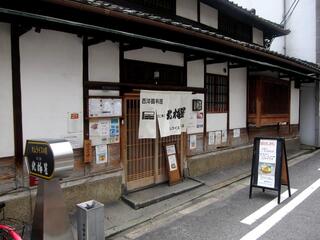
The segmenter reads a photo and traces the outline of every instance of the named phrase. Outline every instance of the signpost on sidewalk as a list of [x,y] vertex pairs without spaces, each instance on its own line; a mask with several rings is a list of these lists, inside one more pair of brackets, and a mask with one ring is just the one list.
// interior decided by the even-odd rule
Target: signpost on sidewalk
[[289,197],[291,197],[290,185],[288,168],[286,151],[285,144],[285,140],[282,138],[255,138],[254,141],[253,153],[251,173],[250,189],[249,198],[253,197],[252,196],[252,188],[262,188],[263,192],[267,189],[277,191],[278,193],[278,205],[280,202],[281,190],[281,186],[284,185],[288,186]]

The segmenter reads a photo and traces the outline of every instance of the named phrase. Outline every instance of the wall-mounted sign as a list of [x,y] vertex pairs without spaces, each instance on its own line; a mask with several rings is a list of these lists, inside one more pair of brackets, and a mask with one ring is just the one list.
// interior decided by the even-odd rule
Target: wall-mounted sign
[[192,102],[192,110],[195,111],[201,111],[202,109],[202,100],[198,99],[193,99]]
[[119,118],[122,114],[122,99],[102,98],[89,98],[88,107],[89,105],[89,117],[113,117],[118,116]]
[[288,185],[289,196],[291,196],[288,169],[286,153],[285,147],[285,143],[284,139],[278,138],[255,138],[254,145],[252,163],[251,177],[250,192],[249,196],[251,199],[252,193],[252,188],[255,187],[265,189],[275,190],[278,191],[278,203],[280,203],[281,185]]

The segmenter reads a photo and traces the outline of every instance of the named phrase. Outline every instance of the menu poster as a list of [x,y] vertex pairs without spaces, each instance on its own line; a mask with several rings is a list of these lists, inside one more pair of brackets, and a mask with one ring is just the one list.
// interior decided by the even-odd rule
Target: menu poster
[[168,158],[169,167],[170,171],[173,171],[178,169],[177,165],[177,161],[176,156],[174,153],[173,155],[169,155]]
[[275,187],[275,170],[276,166],[277,148],[277,140],[269,140],[263,139],[265,140],[260,140],[259,151],[259,157],[258,172],[257,185],[260,186],[264,187],[273,188]]

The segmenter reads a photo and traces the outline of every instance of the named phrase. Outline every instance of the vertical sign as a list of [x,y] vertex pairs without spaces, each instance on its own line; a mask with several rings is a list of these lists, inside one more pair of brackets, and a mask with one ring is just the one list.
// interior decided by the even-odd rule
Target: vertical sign
[[179,166],[178,168],[177,155],[176,148],[175,144],[168,144],[166,145],[165,146],[165,151],[168,165],[168,169],[169,185],[172,185],[178,183],[182,180],[180,173]]

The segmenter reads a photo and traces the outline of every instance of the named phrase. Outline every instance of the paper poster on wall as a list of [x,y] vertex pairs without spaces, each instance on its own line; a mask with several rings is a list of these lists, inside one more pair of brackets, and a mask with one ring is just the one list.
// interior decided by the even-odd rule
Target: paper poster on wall
[[266,140],[260,140],[259,153],[259,161],[258,170],[257,185],[264,187],[274,188],[275,186],[275,170],[276,166],[277,148],[277,140],[268,140],[264,139]]
[[89,137],[92,142],[93,146],[105,144],[119,143],[120,139],[120,131],[119,118],[111,118],[109,119],[91,119],[89,122]]
[[222,143],[227,143],[228,133],[227,135],[227,130],[222,130],[221,140],[222,138],[221,142],[222,140]]
[[82,148],[83,142],[83,137],[82,133],[80,134],[70,134],[66,136],[63,136],[62,138],[70,142],[71,145],[73,149],[77,149]]
[[190,150],[196,149],[197,147],[197,136],[195,135],[190,135],[189,137],[190,145],[189,143],[190,147],[189,145]]
[[173,155],[169,155],[168,158],[170,172],[171,171],[177,170],[177,161],[176,156],[174,153]]
[[121,116],[122,114],[122,101],[121,99],[101,98],[89,98],[89,104],[88,102],[89,110],[89,117],[104,117]]
[[236,138],[240,137],[240,129],[233,129],[233,138]]
[[171,155],[176,153],[175,146],[174,144],[170,145],[167,145],[166,148],[167,155]]
[[68,126],[67,124],[68,133],[78,133],[82,132],[82,116],[81,112],[68,112]]
[[106,144],[102,144],[104,145],[98,145],[95,147],[96,153],[96,163],[99,164],[107,163],[108,161],[108,148]]
[[209,132],[208,135],[208,145],[214,145],[215,143],[215,132]]
[[222,133],[221,135],[221,131],[216,131],[215,134],[215,143],[216,145],[220,145],[222,140],[221,137]]

